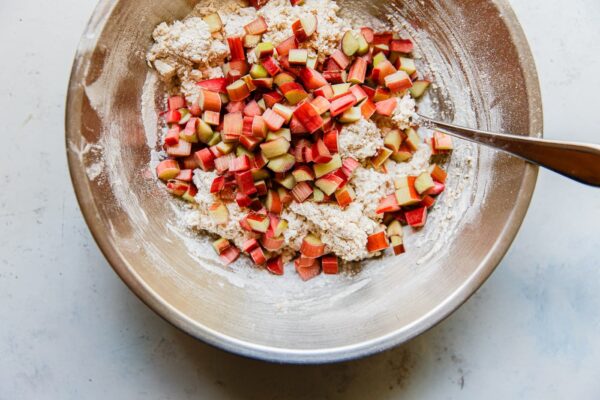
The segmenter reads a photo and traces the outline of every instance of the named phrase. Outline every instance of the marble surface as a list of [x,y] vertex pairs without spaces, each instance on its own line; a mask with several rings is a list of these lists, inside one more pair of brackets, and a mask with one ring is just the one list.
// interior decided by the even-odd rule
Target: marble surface
[[[90,236],[79,211],[68,176],[64,148],[63,127],[64,99],[71,62],[79,37],[94,6],[94,0],[64,0],[57,2],[0,2],[0,51],[2,58],[0,104],[6,148],[0,160],[0,350],[0,399],[257,399],[533,399],[600,399],[600,256],[600,192],[542,171],[531,207],[516,241],[491,279],[461,309],[437,327],[408,344],[371,358],[329,366],[287,366],[267,364],[227,354],[191,339],[152,313],[128,290],[109,267]],[[546,137],[599,142],[600,120],[596,90],[600,89],[600,2],[596,0],[573,0],[568,7],[560,0],[512,0],[514,6],[528,36],[538,65],[544,98]]]

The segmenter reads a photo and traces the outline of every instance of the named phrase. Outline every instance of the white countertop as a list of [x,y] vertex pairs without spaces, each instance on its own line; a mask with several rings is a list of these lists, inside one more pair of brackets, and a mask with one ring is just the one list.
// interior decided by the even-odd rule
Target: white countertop
[[[32,399],[342,399],[599,399],[600,391],[600,192],[542,171],[529,213],[517,238],[501,265],[478,293],[446,321],[410,343],[371,358],[329,366],[281,366],[240,358],[204,345],[170,326],[147,308],[126,288],[104,259],[90,235],[77,206],[66,167],[63,122],[65,95],[72,59],[80,35],[96,1],[92,0],[66,0],[55,2],[25,0],[0,3],[0,50],[2,55],[0,105],[5,143],[4,156],[0,157],[0,400]],[[600,2],[596,0],[512,0],[514,6],[528,36],[537,62],[544,97],[546,137],[600,142]]]

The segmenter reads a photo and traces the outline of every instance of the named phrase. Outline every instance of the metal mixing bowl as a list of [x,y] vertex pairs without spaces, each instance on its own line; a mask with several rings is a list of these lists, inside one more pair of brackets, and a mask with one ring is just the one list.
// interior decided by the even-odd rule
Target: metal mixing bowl
[[[424,231],[408,236],[406,255],[373,260],[338,276],[322,276],[303,284],[290,269],[283,279],[243,264],[224,268],[217,261],[206,237],[194,235],[181,224],[182,205],[169,197],[151,175],[150,148],[156,145],[156,117],[162,106],[161,87],[148,71],[144,56],[151,42],[151,32],[159,22],[184,17],[194,4],[188,0],[101,0],[88,25],[76,56],[68,92],[66,123],[66,138],[71,176],[84,217],[102,251],[120,277],[150,307],[175,326],[206,342],[241,355],[283,362],[326,362],[353,358],[381,351],[406,341],[436,324],[462,304],[489,276],[507,250],[524,217],[535,185],[537,169],[517,159],[461,142],[448,167],[455,176]],[[506,0],[450,0],[400,1],[339,1],[344,11],[361,16],[394,14],[416,43],[425,63],[434,67],[429,71],[438,85],[420,109],[428,115],[484,129],[539,135],[542,129],[542,111],[537,76],[524,34]]]

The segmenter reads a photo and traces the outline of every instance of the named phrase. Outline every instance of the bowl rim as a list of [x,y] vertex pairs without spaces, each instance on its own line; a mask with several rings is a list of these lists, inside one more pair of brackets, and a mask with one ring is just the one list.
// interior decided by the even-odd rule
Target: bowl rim
[[[194,337],[228,352],[264,361],[299,364],[318,364],[350,360],[378,353],[408,341],[442,322],[472,296],[497,267],[515,238],[527,212],[535,187],[539,168],[531,164],[526,164],[515,205],[498,238],[469,280],[465,281],[453,294],[431,311],[400,331],[394,331],[374,339],[346,346],[316,350],[302,350],[270,347],[236,339],[200,325],[187,317],[169,304],[144,281],[121,255],[112,241],[96,207],[88,179],[84,171],[80,157],[70,149],[69,143],[79,137],[79,120],[72,115],[83,93],[81,82],[95,42],[118,0],[100,0],[87,24],[77,49],[70,75],[66,100],[65,117],[65,141],[70,178],[84,219],[102,253],[116,273],[140,300],[167,322]],[[490,0],[499,10],[503,20],[509,30],[524,69],[524,81],[528,96],[530,119],[530,135],[542,136],[543,116],[541,95],[536,67],[526,36],[508,0]]]

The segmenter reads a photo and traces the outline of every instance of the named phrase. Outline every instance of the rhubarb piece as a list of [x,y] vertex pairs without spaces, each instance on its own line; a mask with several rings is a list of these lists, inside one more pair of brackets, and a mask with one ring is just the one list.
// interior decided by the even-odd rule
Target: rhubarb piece
[[351,84],[349,83],[338,83],[340,84],[336,84],[332,85],[333,93],[334,95],[332,99],[333,100],[343,95],[350,93]]
[[308,133],[307,129],[306,129],[298,119],[297,117],[293,116],[292,115],[292,119],[290,121],[290,130],[292,134],[298,135],[306,133]]
[[404,212],[404,214],[407,222],[411,227],[416,228],[422,227],[425,225],[427,218],[427,207],[421,207],[416,209]]
[[238,139],[242,135],[243,131],[243,116],[241,112],[237,112],[233,113],[225,114],[223,124],[223,129],[222,131],[223,135],[223,139],[229,138],[234,141]]
[[291,51],[290,49],[288,60],[291,65],[298,65],[305,66],[308,60],[308,50],[304,49],[292,49]]
[[366,75],[367,69],[367,62],[362,58],[357,58],[354,63],[350,69],[347,80],[352,83],[359,84],[364,83]]
[[212,243],[213,247],[217,253],[219,255],[224,254],[222,253],[230,247],[231,247],[231,243],[228,242],[230,241],[224,238],[219,238]]
[[433,180],[431,176],[428,172],[423,172],[416,178],[415,183],[415,188],[418,193],[422,195],[426,192],[427,192],[431,189],[433,189],[435,185]]
[[312,194],[313,190],[311,186],[306,182],[298,182],[294,187],[291,192],[291,194],[296,202],[301,203],[305,201]]
[[283,84],[289,82],[293,82],[295,81],[295,77],[290,74],[286,72],[281,72],[274,77],[274,81],[275,85],[279,87]]
[[312,153],[312,159],[315,163],[319,164],[328,163],[332,161],[333,157],[325,144],[323,140],[319,139],[313,145],[311,149]]
[[319,179],[315,182],[315,186],[328,196],[332,195],[344,182],[345,180],[334,174],[329,174]]
[[178,175],[174,178],[177,180],[185,182],[191,182],[193,177],[193,170],[191,169],[182,169]]
[[250,252],[250,256],[256,265],[263,265],[267,262],[264,252],[262,248],[258,247],[257,248],[253,250]]
[[247,195],[239,191],[235,194],[235,200],[238,205],[240,208],[249,207],[252,203],[252,199]]
[[291,133],[289,129],[287,128],[282,128],[277,131],[273,132],[270,132],[267,134],[266,141],[272,141],[277,139],[282,138],[288,141],[288,142],[291,141]]
[[208,15],[207,15],[202,18],[205,23],[209,26],[209,29],[210,33],[215,33],[221,31],[223,24],[221,19],[218,13],[212,13]]
[[239,191],[246,195],[251,195],[257,192],[257,190],[254,184],[254,179],[253,175],[251,171],[245,171],[243,172],[239,172],[235,173],[235,180],[238,187],[238,191]]
[[309,133],[313,133],[320,129],[323,125],[323,120],[319,114],[315,109],[310,103],[305,103],[299,107],[294,111],[294,115],[300,122],[308,131]]
[[374,45],[381,44],[389,45],[393,38],[393,33],[391,32],[377,32],[379,33],[375,33],[373,38],[373,42],[372,42]]
[[414,82],[413,81],[413,85],[409,90],[410,93],[413,98],[417,99],[423,96],[423,95],[428,88],[430,86],[431,82],[426,80],[418,80]]
[[306,165],[301,165],[296,167],[292,173],[293,177],[295,178],[296,182],[312,181],[315,179],[314,174],[311,168]]
[[388,60],[383,60],[375,67],[374,67],[371,75],[371,79],[378,82],[381,86],[385,84],[385,78],[390,75],[392,75],[397,72],[395,68],[392,63]]
[[272,159],[287,153],[290,147],[290,143],[284,138],[278,138],[278,139],[261,144],[260,146],[262,154],[268,159]]
[[320,238],[313,234],[308,234],[303,240],[300,250],[300,252],[304,257],[311,258],[316,258],[320,257],[324,254],[325,250],[325,246],[320,239]]
[[273,105],[272,110],[279,115],[284,118],[284,123],[289,123],[293,115],[294,111],[292,108],[283,105],[279,103]]
[[362,115],[360,107],[352,107],[345,111],[344,112],[339,118],[339,122],[344,123],[352,123],[356,122],[360,119]]
[[322,270],[324,274],[338,274],[339,272],[338,258],[334,255],[327,255],[322,257],[321,262]]
[[167,182],[167,191],[173,195],[179,197],[183,196],[188,190],[190,186],[190,184],[186,182],[179,181],[175,179],[172,179]]
[[345,70],[350,64],[351,60],[342,50],[338,49],[331,55],[331,57],[336,63],[340,68],[341,70]]
[[245,53],[243,45],[243,36],[236,36],[234,37],[228,37],[227,40],[231,56],[231,60],[237,61],[246,59]]
[[204,111],[209,111],[220,112],[222,105],[221,97],[219,93],[206,90],[202,89],[200,92],[198,98],[198,104],[200,108]]
[[257,240],[253,238],[247,240],[243,243],[242,248],[241,250],[246,253],[250,253],[253,250],[259,247],[259,244]]
[[269,212],[276,214],[280,214],[283,210],[283,205],[280,197],[278,192],[274,190],[268,190],[265,202],[265,206]]
[[246,149],[249,151],[254,151],[258,145],[259,145],[262,140],[262,138],[258,138],[250,137],[243,135],[239,138],[239,143]]
[[169,97],[168,102],[168,110],[170,111],[174,110],[178,110],[185,107],[186,106],[186,102],[184,97],[180,95],[177,95]]
[[247,74],[249,70],[249,66],[247,62],[244,60],[233,60],[223,66],[223,70],[225,74],[226,75],[231,72],[236,72],[237,70],[238,77]]
[[224,204],[220,202],[215,202],[208,208],[208,213],[213,222],[219,225],[224,225],[228,223],[229,218],[229,214],[228,210]]
[[436,196],[442,193],[445,189],[445,185],[442,183],[435,181],[434,182],[434,187],[426,192],[429,195]]
[[296,38],[299,42],[303,42],[307,40],[316,32],[317,28],[317,17],[312,14],[306,14],[306,15],[292,24],[292,30]]
[[391,74],[384,77],[385,86],[393,92],[399,92],[408,89],[412,87],[412,82],[409,75],[404,71],[401,70]]
[[[330,71],[324,71],[323,74],[324,79],[329,83],[334,84],[338,84],[345,83],[347,79],[347,75],[346,71],[340,70],[334,70]],[[335,97],[335,92],[334,95]]]
[[166,151],[169,156],[174,157],[186,157],[190,155],[191,153],[192,144],[188,142],[181,140],[175,145],[171,146],[166,146]]
[[261,41],[262,39],[262,35],[252,35],[248,34],[246,35],[245,35],[243,40],[243,44],[245,48],[252,49],[256,47]]
[[270,130],[275,131],[281,129],[281,128],[285,122],[285,120],[282,116],[275,112],[271,109],[267,109],[263,114],[263,118],[267,126]]
[[403,57],[399,57],[398,60],[398,69],[403,71],[406,72],[408,76],[411,76],[417,72],[416,66],[414,60],[410,58]]
[[222,261],[225,265],[228,265],[232,263],[238,258],[240,254],[240,250],[234,246],[231,246],[226,250],[219,256]]
[[[226,89],[227,83],[226,78],[215,78],[198,82],[197,85],[206,90],[210,92],[222,93],[226,93]],[[203,109],[205,108],[200,107]],[[215,110],[218,111],[220,110]]]
[[272,258],[267,262],[267,266],[266,267],[269,272],[275,275],[280,275],[280,276],[284,274],[284,266],[282,256],[277,256],[273,258]]
[[373,43],[374,39],[374,32],[372,28],[366,27],[362,27],[361,29],[361,33],[362,35],[369,44]]
[[[278,92],[277,91],[273,91],[273,92],[264,93],[262,101],[264,101],[265,106],[267,106],[263,109],[266,110],[266,107],[272,108],[274,105],[282,101],[283,100],[283,96]],[[259,101],[258,103],[260,107],[261,102]]]
[[393,113],[397,105],[397,99],[396,97],[392,97],[392,98],[375,103],[376,107],[376,110],[377,114],[385,116],[391,116]]
[[411,40],[407,39],[395,39],[397,40],[392,40],[390,43],[390,50],[394,52],[397,52],[407,54],[412,52],[414,48],[414,46]]
[[263,17],[259,17],[256,19],[244,26],[244,29],[248,35],[259,35],[264,33],[268,30],[268,26],[266,22]]
[[288,82],[281,85],[280,89],[288,102],[292,105],[296,105],[307,97],[309,96],[301,85],[295,82]]
[[211,151],[207,148],[204,148],[194,153],[194,158],[197,164],[202,170],[207,171],[212,170],[215,165],[214,160],[215,158]]
[[292,36],[282,42],[276,47],[277,53],[280,57],[288,56],[290,51],[294,49],[298,48],[298,41],[295,36]]
[[274,172],[279,172],[281,173],[286,172],[292,169],[295,163],[295,157],[290,154],[283,154],[283,155],[276,157],[272,159],[268,162],[267,167]]
[[386,88],[378,87],[375,91],[375,92],[372,98],[372,101],[377,102],[387,100],[391,98],[391,94],[390,90]]
[[269,218],[266,216],[254,213],[250,213],[246,218],[248,224],[254,232],[263,233],[267,232],[270,222]]
[[227,86],[227,90],[229,97],[232,101],[241,101],[245,99],[250,96],[250,90],[248,86],[244,80],[240,79]]
[[371,101],[373,100],[369,99],[366,99],[360,106],[362,116],[367,120],[371,118],[375,113],[377,109],[376,104]]
[[312,201],[319,203],[323,202],[325,199],[325,195],[320,189],[316,188],[313,189]]
[[[261,42],[255,47],[254,51],[257,59],[265,61],[264,59],[270,58],[274,53],[275,48],[274,47],[272,43],[268,42]],[[265,66],[266,70],[270,69]]]
[[445,183],[447,176],[447,172],[443,170],[440,166],[436,164],[432,164],[429,168],[429,172],[434,180],[440,183]]
[[339,189],[335,193],[335,197],[338,204],[341,208],[347,207],[356,197],[354,190],[350,186],[346,185]]
[[[321,73],[311,68],[307,67],[300,70],[300,78],[304,86],[309,90],[313,90],[318,89],[328,84],[328,82]],[[292,53],[290,53],[290,63],[291,61],[291,57]]]
[[241,77],[241,79],[247,86],[249,91],[252,92],[256,90],[257,88],[255,84],[254,83],[255,80],[249,75],[245,75]]
[[220,126],[220,113],[213,111],[204,111],[202,118],[202,123],[207,126],[198,127],[198,129],[206,132],[203,138],[208,139],[208,129],[210,129],[210,137],[212,137],[213,132],[211,126]]
[[449,151],[453,150],[453,144],[452,139],[449,135],[436,131],[435,131],[433,135],[433,145],[435,150],[443,152]]
[[351,57],[358,51],[360,46],[359,41],[355,34],[351,31],[347,31],[342,38],[342,51],[346,56]]
[[266,69],[270,76],[275,76],[281,72],[281,68],[280,67],[272,56],[265,58],[261,61],[263,67]]
[[355,105],[357,102],[356,97],[351,92],[331,100],[331,104],[330,111],[332,117],[338,116]]
[[379,169],[391,155],[394,152],[388,148],[384,147],[379,150],[376,156],[371,159],[371,163],[375,169]]
[[178,125],[174,125],[169,128],[169,129],[166,135],[165,134],[164,143],[167,145],[172,146],[176,145],[179,141],[179,137],[181,130],[180,126]]
[[[363,56],[365,55],[369,52],[370,48],[369,44],[365,38],[364,35],[360,34],[358,35],[357,36],[358,46],[357,55]],[[366,58],[365,61],[367,61]]]
[[249,73],[251,77],[255,79],[266,78],[269,76],[268,71],[260,64],[253,64],[251,68]]
[[403,238],[400,236],[391,236],[390,238],[390,242],[393,249],[393,251],[395,255],[399,255],[405,253],[405,249],[403,241]]
[[195,198],[196,194],[197,196],[198,190],[193,184],[189,184],[187,191],[182,195],[182,199],[190,203],[194,203],[196,202]]
[[397,197],[394,193],[383,198],[380,202],[376,210],[376,214],[380,214],[388,212],[394,212],[400,210],[400,206],[398,203]]
[[177,110],[169,110],[165,115],[165,117],[166,123],[170,124],[174,124],[178,123],[181,119],[181,113]]
[[398,204],[403,207],[413,205],[419,203],[421,199],[416,190],[414,184],[416,177],[409,176],[397,179],[394,182],[396,189],[395,193]]
[[327,163],[318,164],[314,164],[313,167],[315,174],[315,178],[319,178],[342,167],[342,162],[339,154],[334,154],[331,160]]
[[245,103],[242,101],[231,101],[227,104],[226,109],[228,113],[230,113],[234,112],[243,111],[245,107]]
[[179,124],[181,125],[185,125],[190,120],[192,116],[189,110],[185,108],[181,108],[183,109],[179,109],[179,111],[181,115],[181,119],[179,120]]
[[348,157],[343,160],[342,167],[342,171],[347,178],[351,178],[354,172],[360,165],[360,163],[356,160],[354,158]]
[[277,172],[275,179],[273,180],[285,188],[289,190],[293,189],[293,188],[296,184],[295,178],[292,174],[278,173]]
[[227,155],[219,157],[214,159],[215,168],[217,172],[221,174],[227,171],[229,167],[229,163],[231,159],[235,158],[236,157],[232,154]]
[[336,129],[328,131],[323,135],[323,141],[325,144],[328,150],[332,153],[336,153],[339,151],[338,146],[338,139],[339,133]]
[[331,99],[334,96],[332,86],[329,84],[325,84],[313,92],[315,96],[319,96],[323,97],[327,99]]
[[382,54],[386,56],[388,56],[390,52],[389,46],[387,44],[379,43],[381,44],[377,44],[373,45],[373,53],[374,55],[378,54]]
[[376,252],[384,250],[389,247],[389,244],[385,232],[382,231],[368,236],[367,241],[367,250],[372,253],[372,252]]
[[180,168],[178,163],[176,160],[168,159],[159,163],[156,169],[156,171],[158,178],[164,181],[169,181],[167,180],[173,179],[178,176],[180,172]]
[[244,116],[250,116],[252,117],[257,116],[261,116],[263,112],[260,108],[258,104],[255,100],[253,100],[244,106],[243,112]]
[[405,142],[412,151],[417,151],[421,142],[421,139],[417,131],[412,128],[408,128],[405,132],[407,136],[405,140]]
[[257,88],[266,89],[272,89],[273,85],[273,78],[261,78],[259,79],[254,79],[251,81],[253,85]]
[[250,169],[250,160],[248,156],[245,155],[237,157],[230,161],[229,171],[232,172],[241,172],[246,171]]
[[255,137],[263,138],[267,135],[268,127],[263,117],[261,116],[254,116],[252,122],[252,135]]
[[299,264],[299,258],[295,262],[295,267],[296,271],[300,277],[303,281],[307,281],[314,278],[320,274],[320,267],[318,259],[312,259],[310,265],[304,267]]
[[399,130],[395,129],[391,129],[393,130],[388,131],[385,136],[384,139],[384,146],[393,151],[394,153],[399,151],[400,147],[402,143],[402,136]]

